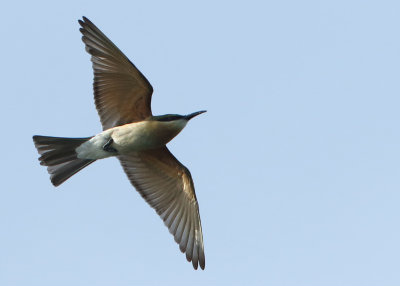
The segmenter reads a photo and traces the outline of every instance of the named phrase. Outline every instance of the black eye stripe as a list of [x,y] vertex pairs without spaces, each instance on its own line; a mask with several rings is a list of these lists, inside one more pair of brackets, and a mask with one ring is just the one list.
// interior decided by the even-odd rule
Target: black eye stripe
[[173,115],[171,116],[167,116],[160,118],[157,119],[157,121],[170,121],[177,120],[183,118],[183,116],[177,115]]

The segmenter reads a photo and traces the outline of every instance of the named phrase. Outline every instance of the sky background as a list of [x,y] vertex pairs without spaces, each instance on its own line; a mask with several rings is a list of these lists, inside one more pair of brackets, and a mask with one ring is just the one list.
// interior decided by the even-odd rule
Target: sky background
[[[1,103],[0,119],[2,123],[0,203],[0,286],[38,285],[294,285],[298,286],[323,285],[400,285],[400,32],[399,1],[173,1],[166,1],[42,1],[4,1],[0,7]],[[205,109],[209,112],[197,117],[168,146],[178,159],[191,170],[196,188],[203,228],[206,258],[206,271],[194,271],[159,218],[131,186],[116,158],[99,161],[85,169],[58,188],[52,186],[45,168],[39,165],[31,136],[35,134],[71,137],[91,136],[102,130],[93,102],[91,64],[80,38],[78,19],[83,15],[92,20],[141,70],[154,87],[152,106],[154,114],[177,113],[184,114]]]

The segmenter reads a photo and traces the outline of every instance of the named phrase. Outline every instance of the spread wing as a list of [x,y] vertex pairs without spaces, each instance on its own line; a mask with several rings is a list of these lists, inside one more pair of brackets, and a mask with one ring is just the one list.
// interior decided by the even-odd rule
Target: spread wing
[[189,170],[178,161],[165,146],[161,148],[142,152],[136,152],[129,155],[120,155],[118,157],[128,177],[132,184],[146,201],[153,207],[169,229],[175,240],[179,245],[181,251],[185,253],[188,261],[192,261],[193,266],[196,270],[199,264],[203,270],[205,266],[205,261],[203,239],[198,204],[196,197],[193,182]]
[[151,97],[153,90],[152,86],[144,76],[122,52],[87,18],[83,16],[83,20],[78,20],[81,26],[82,40],[85,44],[87,52],[91,55],[91,59],[94,72],[94,84],[93,82],[95,103],[104,130],[117,126],[133,122],[142,120],[151,115]]

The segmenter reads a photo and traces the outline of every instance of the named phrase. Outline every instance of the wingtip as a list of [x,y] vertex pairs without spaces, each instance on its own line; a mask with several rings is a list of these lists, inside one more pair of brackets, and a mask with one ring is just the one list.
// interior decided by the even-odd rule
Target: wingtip
[[57,181],[52,177],[51,176],[50,180],[52,184],[54,187],[58,187],[61,183]]
[[199,265],[201,270],[205,270],[205,261],[196,261],[196,263],[193,259],[192,264],[194,269],[197,270],[199,269]]
[[199,254],[199,263],[202,270],[206,269],[205,268],[205,256],[203,247],[201,247]]
[[200,267],[203,271],[205,268],[205,261],[204,260],[200,260],[199,263],[200,263]]
[[87,17],[83,16],[82,15],[82,19],[78,19],[78,22],[83,29],[86,25],[88,25],[92,24],[92,23]]

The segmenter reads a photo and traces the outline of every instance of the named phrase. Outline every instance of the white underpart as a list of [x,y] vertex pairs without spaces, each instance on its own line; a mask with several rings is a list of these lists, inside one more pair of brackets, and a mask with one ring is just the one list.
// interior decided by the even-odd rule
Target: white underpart
[[77,157],[83,159],[100,159],[112,156],[113,154],[109,152],[104,151],[103,146],[107,143],[110,138],[110,135],[112,132],[111,128],[95,136],[88,141],[84,143],[77,148],[76,149]]
[[117,153],[104,151],[103,146],[112,138],[114,143],[110,146],[117,150],[119,154],[125,154],[131,152],[139,151],[147,149],[156,148],[166,144],[170,140],[160,139],[160,134],[169,133],[174,134],[173,137],[181,131],[185,126],[187,122],[186,120],[178,120],[170,122],[145,121],[123,125],[109,129],[100,133],[81,145],[76,149],[77,157],[83,159],[101,159],[117,155]]

